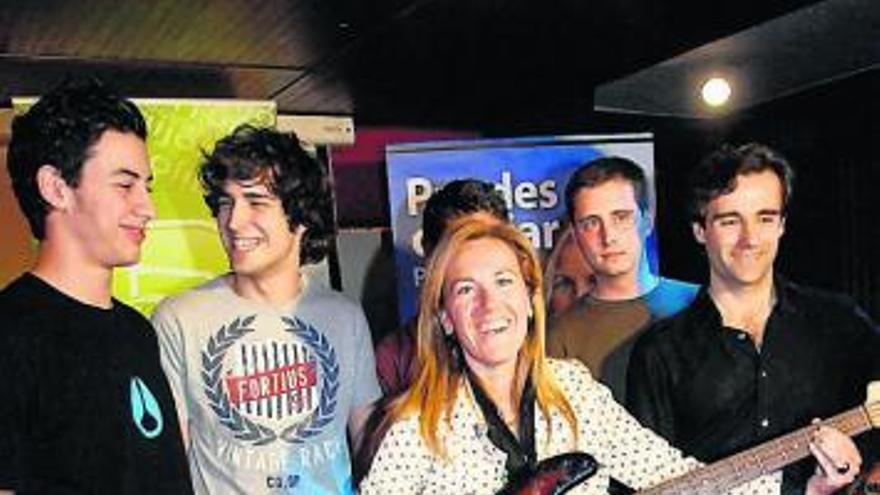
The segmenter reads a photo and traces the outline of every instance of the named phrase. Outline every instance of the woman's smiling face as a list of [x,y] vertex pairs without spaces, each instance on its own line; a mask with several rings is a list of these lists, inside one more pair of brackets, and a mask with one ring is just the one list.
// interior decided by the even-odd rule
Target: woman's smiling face
[[466,241],[451,259],[444,277],[442,318],[444,327],[453,329],[469,368],[478,375],[507,366],[514,373],[519,351],[526,337],[531,312],[530,291],[524,280],[519,261],[513,250],[503,241],[492,237]]

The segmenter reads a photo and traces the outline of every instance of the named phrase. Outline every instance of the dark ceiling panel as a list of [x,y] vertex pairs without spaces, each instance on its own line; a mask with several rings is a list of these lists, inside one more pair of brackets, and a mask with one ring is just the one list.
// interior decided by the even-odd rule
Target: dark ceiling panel
[[595,86],[816,1],[812,0],[719,0],[704,3],[645,0],[471,0],[80,0],[0,0],[0,92],[40,93],[66,71],[96,71],[118,81],[124,91],[149,96],[276,98],[282,111],[292,113],[354,113],[364,123],[481,128],[539,122],[561,125],[589,117]]
[[[880,3],[875,0],[827,0],[715,41],[635,73],[599,86],[596,91],[596,106],[602,110],[672,116],[713,118],[728,112],[733,112],[853,75],[880,65]],[[733,87],[731,101],[722,109],[709,108],[699,98],[699,87],[708,77],[721,75],[728,79]]]
[[691,3],[624,0],[534,2],[529,0],[473,1],[439,0],[421,3],[388,27],[358,41],[360,45],[354,56],[345,58],[359,116],[369,121],[387,121],[389,114],[405,122],[428,122],[441,125],[469,125],[473,127],[532,119],[550,120],[580,115],[592,108],[593,88],[599,83],[630,72],[749,25],[814,2],[773,0],[760,3],[722,0],[694,8]]
[[0,97],[6,100],[12,96],[35,95],[43,93],[68,76],[95,76],[107,82],[126,95],[133,97],[168,97],[268,99],[281,88],[301,75],[300,71],[279,69],[271,70],[263,69],[198,67],[174,65],[91,63],[59,59],[34,61],[30,60],[0,59]]
[[280,91],[272,94],[277,103],[278,111],[283,113],[351,115],[355,113],[354,102],[346,81],[343,76],[332,71],[318,71],[311,72]]
[[321,15],[312,1],[262,0],[158,0],[154,1],[124,0],[32,1],[2,2],[0,17],[7,21],[0,28],[4,33],[2,51],[9,54],[23,56],[59,55],[87,59],[117,59],[300,68],[310,65],[330,51],[337,37],[334,20]]

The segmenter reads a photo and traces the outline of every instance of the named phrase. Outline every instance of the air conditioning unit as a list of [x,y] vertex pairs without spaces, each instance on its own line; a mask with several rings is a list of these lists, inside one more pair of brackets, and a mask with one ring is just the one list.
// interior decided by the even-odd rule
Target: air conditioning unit
[[349,116],[330,116],[278,115],[276,119],[276,128],[282,132],[295,132],[300,140],[313,145],[352,145],[355,141],[355,134],[353,118]]

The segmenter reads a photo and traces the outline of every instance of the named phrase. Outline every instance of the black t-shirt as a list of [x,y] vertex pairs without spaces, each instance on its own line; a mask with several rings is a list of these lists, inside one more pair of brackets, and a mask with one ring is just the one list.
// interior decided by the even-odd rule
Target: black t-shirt
[[0,489],[13,489],[16,493],[61,494],[189,494],[192,490],[173,399],[161,368],[156,337],[147,320],[131,308],[114,299],[112,309],[101,309],[72,299],[33,275],[25,274],[0,292],[0,383],[3,389],[0,399]]

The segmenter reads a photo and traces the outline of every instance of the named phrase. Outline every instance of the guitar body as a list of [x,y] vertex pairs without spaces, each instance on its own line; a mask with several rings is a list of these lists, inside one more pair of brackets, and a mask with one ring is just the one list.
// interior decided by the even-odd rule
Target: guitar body
[[586,453],[574,452],[555,456],[540,461],[534,469],[526,470],[513,477],[497,495],[562,495],[578,484],[592,476],[598,468],[598,464],[592,456]]

